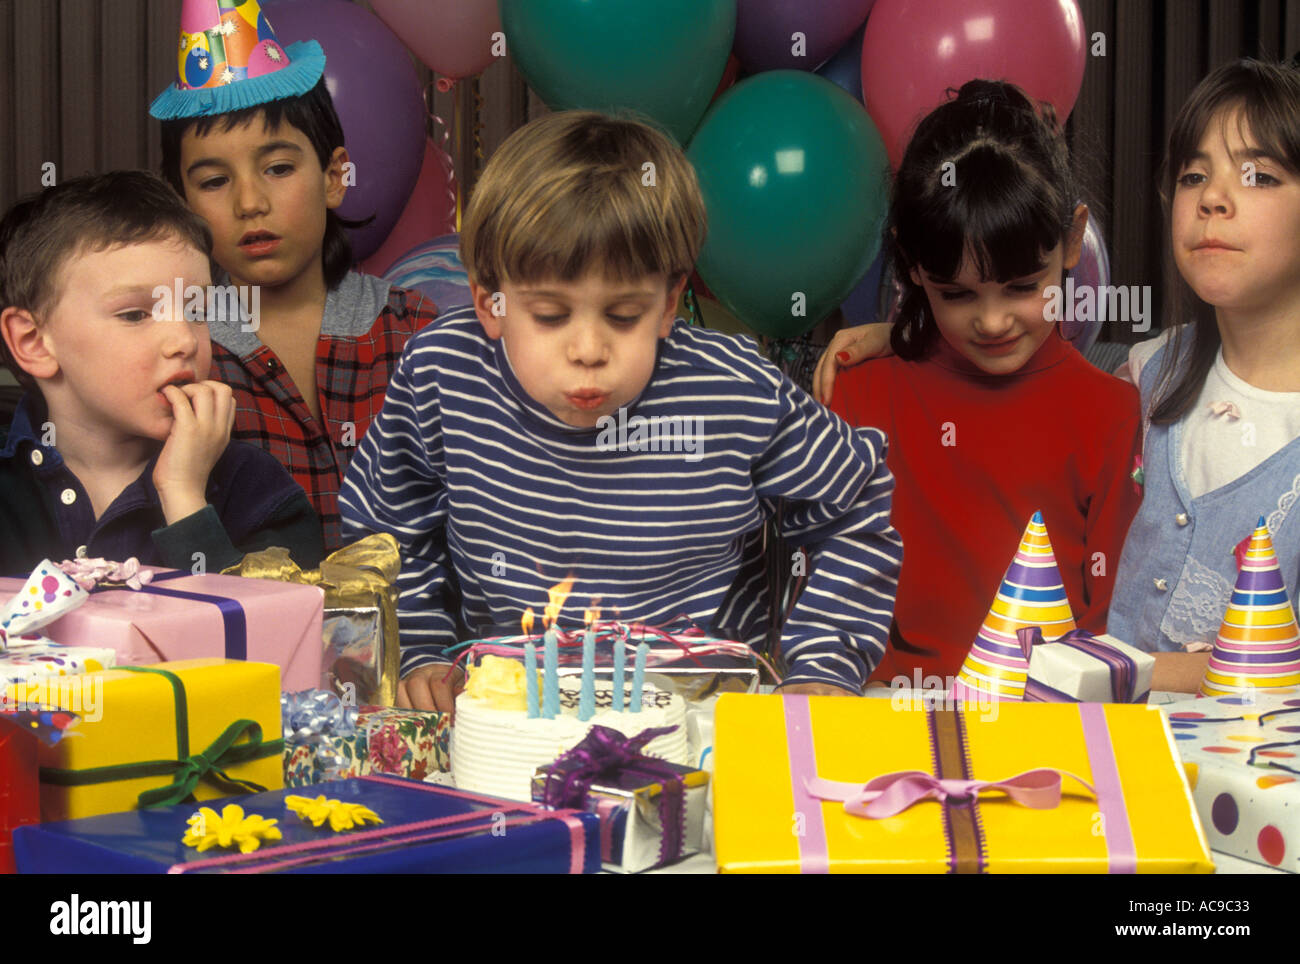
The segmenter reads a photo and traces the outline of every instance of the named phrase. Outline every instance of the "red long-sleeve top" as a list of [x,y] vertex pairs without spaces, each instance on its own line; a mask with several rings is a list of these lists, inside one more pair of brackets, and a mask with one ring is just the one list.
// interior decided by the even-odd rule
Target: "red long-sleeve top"
[[1142,497],[1131,475],[1141,448],[1139,396],[1133,387],[1091,366],[1074,348],[1054,333],[1020,371],[1006,377],[984,374],[943,345],[923,361],[907,362],[893,356],[869,362],[839,374],[831,407],[852,425],[881,427],[889,436],[888,464],[896,479],[892,521],[904,540],[904,552],[891,643],[871,679],[889,681],[901,674],[914,686],[928,675],[955,676],[987,612],[1033,512],[1041,509],[1079,628],[1102,633],[1125,535]]

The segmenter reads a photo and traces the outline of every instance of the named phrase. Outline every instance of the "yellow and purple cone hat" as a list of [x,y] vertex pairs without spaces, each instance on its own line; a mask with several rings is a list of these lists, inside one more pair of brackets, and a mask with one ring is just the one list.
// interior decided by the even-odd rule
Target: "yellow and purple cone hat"
[[1024,532],[1018,549],[1001,583],[995,599],[953,685],[953,698],[976,702],[991,699],[1023,701],[1028,671],[1028,656],[1017,637],[1017,630],[1039,626],[1045,641],[1054,640],[1074,630],[1076,625],[1041,512],[1035,512]]
[[322,78],[326,58],[320,46],[314,39],[281,47],[257,0],[183,0],[180,22],[177,82],[163,91],[151,104],[150,115],[162,120],[223,114],[306,93]]
[[1273,549],[1269,530],[1261,516],[1247,548],[1200,689],[1202,696],[1222,696],[1257,691],[1272,693],[1290,691],[1300,687],[1300,628]]

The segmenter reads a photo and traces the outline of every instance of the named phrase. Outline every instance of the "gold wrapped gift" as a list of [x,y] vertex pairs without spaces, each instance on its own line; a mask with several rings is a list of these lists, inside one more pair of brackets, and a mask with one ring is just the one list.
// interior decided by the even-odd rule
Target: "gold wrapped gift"
[[224,570],[224,574],[316,585],[325,591],[323,635],[322,688],[334,691],[353,704],[395,705],[400,661],[395,581],[400,570],[400,554],[396,540],[388,533],[370,535],[329,555],[318,570],[303,571],[289,558],[288,550],[276,547],[247,555],[238,565]]

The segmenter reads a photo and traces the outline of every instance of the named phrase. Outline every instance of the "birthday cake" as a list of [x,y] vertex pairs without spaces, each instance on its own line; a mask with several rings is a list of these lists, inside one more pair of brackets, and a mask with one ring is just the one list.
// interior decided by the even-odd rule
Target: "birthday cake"
[[688,741],[684,700],[679,696],[646,683],[641,690],[640,712],[630,712],[630,700],[625,697],[622,713],[613,707],[613,684],[607,680],[594,681],[594,715],[585,721],[579,719],[581,679],[565,676],[558,681],[558,710],[552,718],[528,718],[524,666],[515,660],[487,656],[472,670],[466,690],[458,697],[451,741],[452,774],[459,790],[519,800],[531,800],[531,780],[538,767],[550,763],[580,742],[594,724],[611,727],[631,737],[648,728],[675,726],[672,732],[658,737],[647,745],[645,753],[680,765],[692,762]]

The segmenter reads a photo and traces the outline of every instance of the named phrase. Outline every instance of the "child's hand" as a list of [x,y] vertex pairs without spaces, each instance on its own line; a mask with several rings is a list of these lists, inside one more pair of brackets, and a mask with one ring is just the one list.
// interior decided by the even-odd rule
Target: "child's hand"
[[839,369],[851,367],[863,361],[891,354],[889,337],[891,326],[885,323],[876,323],[845,328],[836,332],[818,362],[813,377],[814,396],[822,405],[830,405],[835,378]]
[[226,384],[209,380],[180,386],[168,385],[161,390],[172,407],[174,422],[154,469],[153,482],[158,492],[166,521],[170,525],[202,509],[206,503],[206,486],[210,472],[228,445],[235,417],[235,406],[231,388]]
[[830,684],[809,682],[807,683],[798,683],[780,687],[778,691],[783,694],[795,694],[841,696],[848,696],[861,695],[849,689]]
[[464,689],[465,675],[461,667],[444,664],[434,664],[420,667],[401,680],[398,687],[397,704],[398,708],[411,708],[419,710],[453,713],[456,696]]

